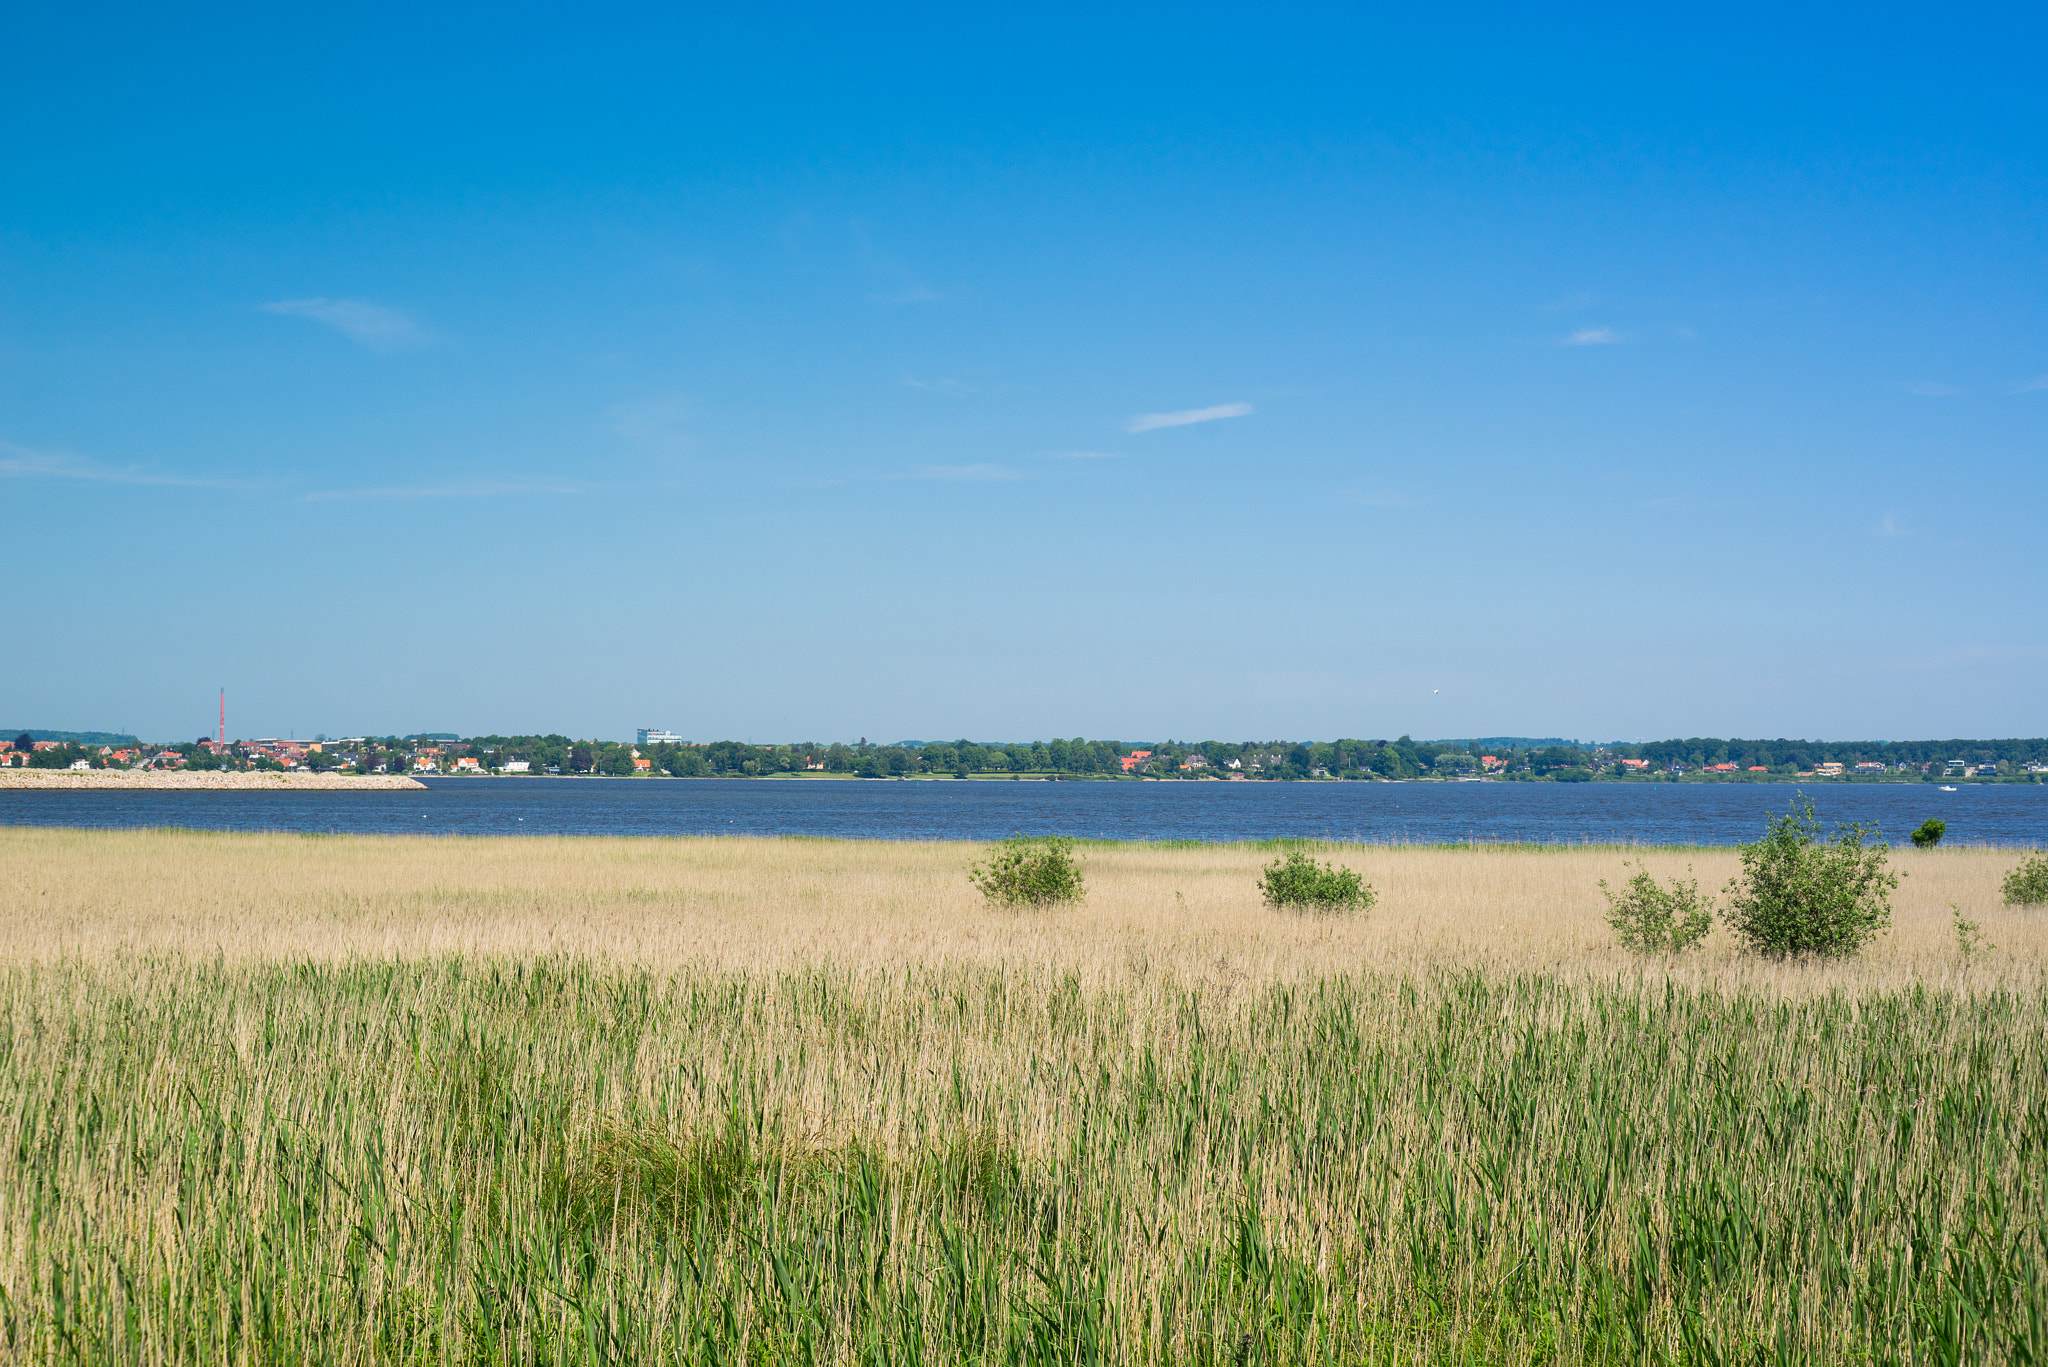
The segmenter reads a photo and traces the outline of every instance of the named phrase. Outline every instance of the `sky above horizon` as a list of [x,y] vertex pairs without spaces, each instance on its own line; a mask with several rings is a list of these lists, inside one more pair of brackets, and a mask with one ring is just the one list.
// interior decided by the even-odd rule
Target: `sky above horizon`
[[1914,738],[2043,734],[2048,681],[2048,309],[2048,19],[2039,8],[1370,12],[1354,9],[711,11],[41,9],[12,17],[0,183],[0,549],[11,613],[0,722],[178,738],[210,732],[223,685],[232,735],[554,732],[621,738],[646,725],[708,739],[1462,736]]

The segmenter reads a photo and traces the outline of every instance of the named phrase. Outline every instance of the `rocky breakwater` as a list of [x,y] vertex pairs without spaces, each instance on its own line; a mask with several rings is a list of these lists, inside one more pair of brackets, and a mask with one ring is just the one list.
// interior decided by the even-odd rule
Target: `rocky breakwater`
[[345,775],[332,773],[142,770],[109,769],[95,770],[42,770],[0,767],[0,790],[38,789],[49,790],[120,789],[281,791],[286,790],[421,790],[428,786],[403,775]]

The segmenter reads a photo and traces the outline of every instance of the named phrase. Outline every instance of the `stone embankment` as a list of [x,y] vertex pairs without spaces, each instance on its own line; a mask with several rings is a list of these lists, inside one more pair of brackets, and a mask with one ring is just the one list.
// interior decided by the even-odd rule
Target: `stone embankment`
[[26,789],[57,790],[124,789],[273,791],[284,790],[421,790],[428,786],[403,775],[350,776],[330,773],[132,770],[42,770],[0,767],[0,791]]

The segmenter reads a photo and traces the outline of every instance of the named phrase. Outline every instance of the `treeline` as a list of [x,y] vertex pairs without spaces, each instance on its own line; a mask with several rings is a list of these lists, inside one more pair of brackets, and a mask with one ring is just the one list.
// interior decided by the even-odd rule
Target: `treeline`
[[[1059,738],[1030,743],[912,742],[890,745],[807,742],[765,745],[728,740],[699,745],[633,744],[551,735],[486,735],[457,740],[408,736],[292,745],[288,758],[309,768],[408,773],[431,759],[445,773],[466,757],[488,772],[523,762],[526,772],[622,776],[650,773],[687,777],[741,777],[812,772],[871,778],[1000,775],[1070,778],[1136,777],[1157,779],[1358,780],[1477,776],[1575,781],[1627,777],[1641,770],[1622,761],[1645,761],[1656,774],[1697,773],[1719,764],[1783,775],[1808,773],[1823,763],[1882,763],[1898,778],[1960,762],[1974,770],[2025,778],[2027,765],[2048,764],[2048,739],[1832,742],[1701,738],[1595,745],[1502,738],[1467,741],[1392,740],[1135,742]],[[191,768],[282,768],[279,759],[241,741],[219,755],[204,740],[167,746]],[[99,746],[73,743],[33,752],[25,761],[36,767],[64,768],[81,759],[98,768],[110,758]]]
[[1902,764],[1918,767],[1960,760],[1971,766],[2015,765],[2048,761],[2048,739],[1962,739],[1888,742],[1884,741],[1827,742],[1783,739],[1769,740],[1694,738],[1635,744],[1616,744],[1600,748],[1617,758],[1641,758],[1661,769],[1678,762],[1695,768],[1724,763],[1763,767],[1778,773],[1810,770],[1818,764],[1836,762],[1851,766],[1858,763],[1881,762],[1892,768]]
[[1640,744],[1586,745],[1555,743],[1529,746],[1399,739],[1121,742],[1075,738],[1026,743],[924,742],[884,745],[809,742],[763,745],[728,740],[699,745],[632,745],[549,736],[477,737],[448,747],[448,755],[477,754],[493,769],[510,759],[526,759],[537,772],[626,775],[649,771],[684,777],[733,777],[818,772],[876,778],[1008,774],[1052,777],[1233,778],[1268,780],[1344,779],[1359,780],[1474,776],[1485,773],[1512,779],[1582,779],[1623,776],[1622,759],[1645,759],[1661,772],[1676,764],[1695,772],[1717,763],[1762,767],[1775,774],[1803,773],[1824,762],[1942,765],[1952,760],[2013,770],[2048,759],[2048,739],[1863,742],[1756,741],[1691,738]]
[[[650,745],[636,750],[650,770],[682,777],[747,776],[818,772],[878,778],[942,775],[1006,774],[1080,778],[1131,775],[1154,778],[1343,779],[1409,778],[1435,774],[1476,772],[1480,756],[1464,747],[1442,742],[1418,742],[1405,735],[1396,740],[1131,742],[1060,738],[1030,743],[925,742],[887,745],[806,742],[771,746],[723,740],[702,745]],[[635,772],[635,747],[622,743],[572,740],[564,736],[493,736],[475,737],[447,748],[450,756],[475,753],[497,768],[508,760],[525,760],[540,772],[629,775]],[[1515,767],[1529,773],[1546,773],[1584,763],[1577,751],[1555,748],[1513,753]]]
[[945,744],[877,745],[816,742],[764,745],[727,740],[701,745],[656,744],[643,747],[560,736],[492,736],[473,737],[447,749],[449,754],[487,754],[497,768],[508,760],[526,760],[537,771],[624,776],[636,772],[635,753],[656,771],[681,777],[758,776],[785,773],[821,772],[869,777],[900,777],[921,774],[1029,773],[1084,776],[1122,773],[1121,759],[1131,748],[1114,742],[1060,739],[1027,744],[980,744],[965,740]]

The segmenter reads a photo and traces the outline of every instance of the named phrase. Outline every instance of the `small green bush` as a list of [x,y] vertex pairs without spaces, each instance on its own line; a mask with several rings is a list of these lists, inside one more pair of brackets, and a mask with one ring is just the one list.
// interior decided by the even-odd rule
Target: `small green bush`
[[1318,865],[1306,851],[1294,850],[1265,868],[1260,884],[1265,902],[1275,907],[1300,907],[1330,911],[1367,909],[1376,903],[1376,893],[1355,871],[1330,864]]
[[1755,951],[1772,957],[1853,955],[1890,925],[1889,893],[1898,886],[1899,876],[1887,869],[1888,848],[1874,827],[1857,824],[1838,825],[1833,835],[1823,835],[1810,802],[1801,795],[1786,814],[1770,819],[1763,839],[1738,848],[1743,874],[1729,883],[1728,925]]
[[1598,883],[1609,906],[1608,920],[1624,948],[1643,953],[1680,952],[1698,945],[1712,925],[1712,897],[1699,894],[1697,881],[1673,879],[1664,887],[1641,865],[1636,865],[1637,871],[1618,894],[1603,879]]
[[1951,902],[1952,923],[1960,955],[1966,967],[1980,953],[1997,948],[1985,938],[1980,924],[1962,916],[1959,904]]
[[972,865],[967,877],[990,901],[1008,905],[1027,904],[1043,906],[1083,900],[1086,890],[1070,838],[1055,836],[1033,838],[1018,834],[1000,843],[985,864]]
[[2003,881],[2004,901],[2009,905],[2039,905],[2048,902],[2048,854],[2035,854],[2022,861]]
[[1930,818],[1911,833],[1910,838],[1916,848],[1926,849],[1938,846],[1945,833],[1945,822],[1937,818]]

